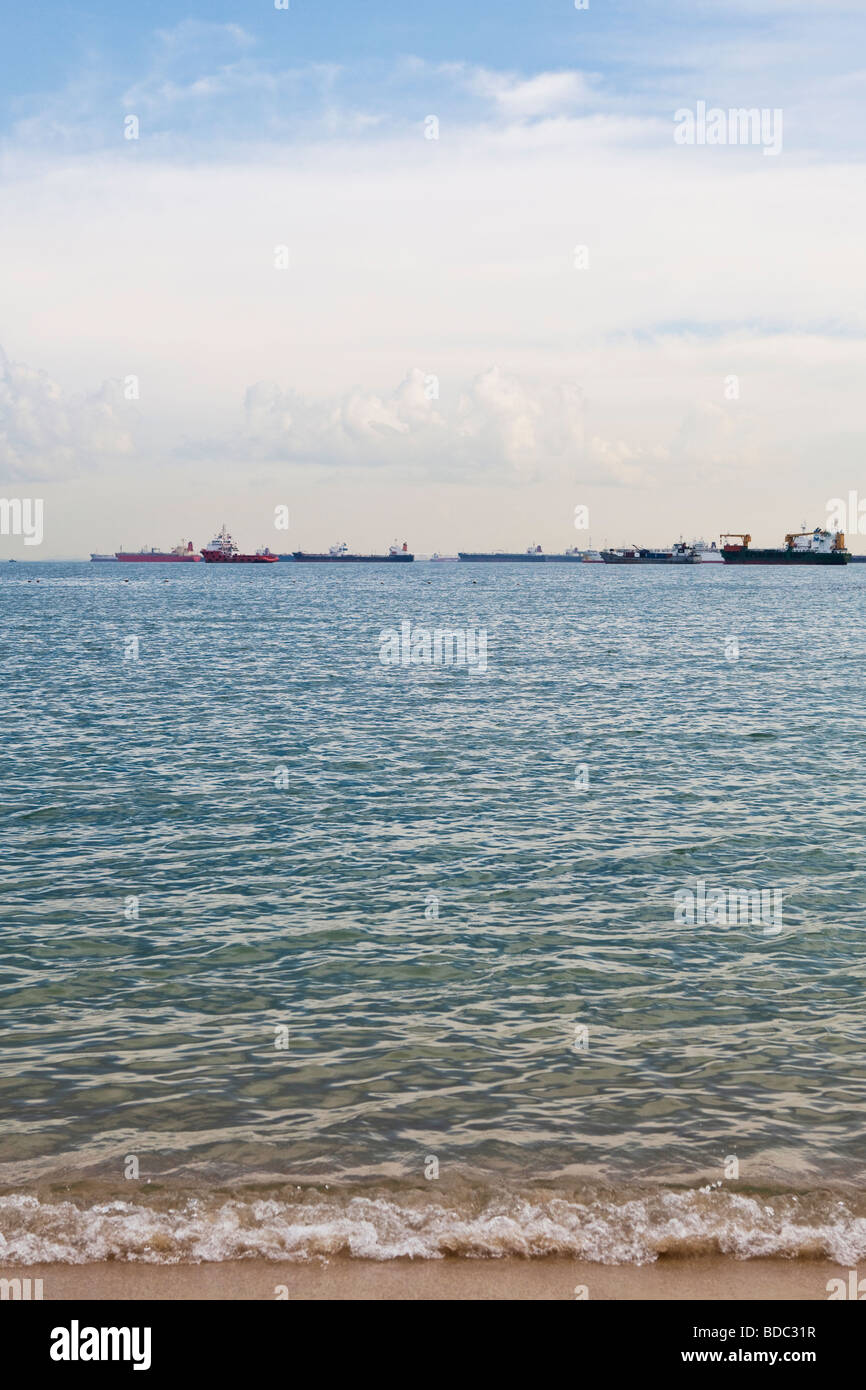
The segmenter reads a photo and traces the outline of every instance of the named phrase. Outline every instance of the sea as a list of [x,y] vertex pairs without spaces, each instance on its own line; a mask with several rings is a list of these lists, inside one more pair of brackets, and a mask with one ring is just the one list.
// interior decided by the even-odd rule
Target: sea
[[5,563],[0,566],[0,1034],[0,1263],[284,1259],[569,1255],[612,1265],[691,1255],[827,1257],[846,1266],[866,1257],[866,738],[866,569],[418,563],[267,566]]

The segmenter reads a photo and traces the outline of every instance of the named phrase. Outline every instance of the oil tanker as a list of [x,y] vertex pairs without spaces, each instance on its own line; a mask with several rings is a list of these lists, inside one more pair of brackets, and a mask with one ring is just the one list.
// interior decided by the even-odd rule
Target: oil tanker
[[[140,563],[157,562],[197,562],[201,561],[201,556],[193,550],[193,542],[183,540],[169,552],[163,552],[155,548],[143,548],[137,552],[126,552],[121,550],[114,555],[114,560]],[[104,558],[91,555],[91,558]]]
[[358,554],[350,553],[345,541],[330,547],[328,553],[315,553],[299,551],[278,558],[298,562],[336,563],[345,562],[412,562],[415,556],[408,551],[408,546],[405,541],[401,546],[396,540],[391,546],[387,554]]
[[533,544],[522,552],[458,552],[459,561],[480,562],[582,562],[585,558],[593,556],[595,552],[582,552],[575,547],[566,549],[564,553],[545,554],[540,545]]
[[722,535],[722,558],[726,564],[783,565],[840,565],[849,563],[851,557],[845,546],[845,535],[840,532],[834,533],[816,526],[814,532],[789,533],[785,538],[785,546],[781,548],[751,548],[751,535],[744,533],[734,533]]

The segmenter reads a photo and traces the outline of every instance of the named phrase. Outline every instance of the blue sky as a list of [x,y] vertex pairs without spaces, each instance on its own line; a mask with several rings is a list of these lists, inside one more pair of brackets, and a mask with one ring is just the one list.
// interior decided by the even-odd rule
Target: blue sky
[[[7,15],[0,64],[7,121],[16,100],[63,86],[96,53],[121,81],[129,80],[137,70],[142,56],[152,49],[156,30],[172,29],[185,20],[211,25],[240,25],[260,46],[260,60],[270,68],[302,62],[355,63],[391,62],[407,54],[421,54],[430,62],[463,61],[498,67],[519,66],[531,71],[590,61],[596,66],[610,66],[609,46],[618,34],[629,40],[649,39],[655,47],[678,21],[670,5],[597,3],[589,12],[576,14],[566,0],[498,0],[466,5],[458,0],[440,0],[435,4],[408,5],[402,0],[381,0],[363,5],[350,0],[292,0],[290,13],[276,12],[266,4],[215,3],[178,5],[166,0],[136,6],[107,3],[79,7],[53,0]],[[706,30],[713,28],[713,17],[707,16]]]
[[[128,92],[138,90],[143,79],[160,74],[177,84],[194,81],[208,67],[212,73],[245,67],[267,76],[319,66],[333,69],[332,80],[341,100],[357,102],[391,115],[409,115],[413,101],[446,99],[450,114],[463,115],[468,107],[436,72],[441,65],[465,65],[521,75],[574,68],[592,75],[597,89],[609,102],[656,115],[695,93],[725,105],[786,105],[793,123],[800,108],[812,112],[812,129],[802,131],[803,144],[851,142],[853,122],[835,121],[857,83],[864,22],[855,0],[752,0],[591,0],[588,11],[576,11],[571,0],[483,0],[469,5],[450,0],[410,6],[400,1],[292,0],[290,12],[276,11],[267,4],[176,4],[168,0],[137,6],[98,4],[82,7],[51,1],[5,14],[0,49],[0,130],[6,132],[66,96],[74,118],[88,97],[102,109],[106,130]],[[264,120],[262,101],[249,92],[222,103],[220,121],[230,116],[236,131],[251,132]],[[176,109],[153,115],[161,129],[181,132],[193,114]],[[271,121],[303,108],[305,95],[280,92],[280,112],[268,112]],[[813,93],[819,83],[827,121],[815,121]],[[405,59],[423,59],[425,71],[406,77]]]
[[[416,549],[452,549],[459,544],[570,543],[574,504],[591,504],[596,539],[670,541],[670,527],[718,533],[747,515],[753,534],[771,539],[861,484],[860,393],[865,353],[862,6],[852,0],[668,0],[668,4],[594,0],[581,12],[568,0],[464,4],[293,0],[288,14],[264,4],[72,6],[51,1],[0,21],[0,298],[0,477],[20,488],[40,485],[53,503],[54,547],[65,553],[83,533],[94,548],[110,547],[131,512],[154,542],[212,530],[225,518],[258,544],[274,504],[291,503],[301,544],[377,544],[408,528]],[[785,141],[778,159],[755,147],[677,147],[673,113],[699,103],[781,109]],[[139,139],[124,140],[124,117],[139,118]],[[434,141],[424,131],[429,114],[441,123]]]

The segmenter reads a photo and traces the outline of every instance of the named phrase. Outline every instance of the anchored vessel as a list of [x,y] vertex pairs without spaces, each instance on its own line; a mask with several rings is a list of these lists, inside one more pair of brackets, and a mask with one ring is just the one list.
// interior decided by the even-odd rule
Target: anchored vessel
[[509,552],[458,552],[459,561],[489,562],[581,562],[588,558],[592,558],[597,552],[582,552],[576,547],[567,548],[563,553],[548,554],[544,553],[541,546],[533,544],[526,551],[517,553]]
[[721,552],[713,541],[709,546],[704,540],[696,540],[689,544],[680,539],[673,545],[671,558],[673,563],[705,563],[712,562],[721,564],[723,562]]
[[804,531],[786,535],[784,548],[751,548],[751,536],[745,533],[723,535],[722,557],[726,564],[814,565],[839,565],[848,563],[851,557],[845,546],[845,535],[840,532],[832,533],[817,526],[812,533]]
[[673,564],[690,564],[697,563],[699,558],[695,552],[694,547],[681,540],[673,544],[671,559]]
[[605,550],[601,552],[603,561],[609,564],[646,564],[671,563],[674,558],[673,550],[663,551],[636,547],[632,546],[616,550]]
[[693,543],[692,548],[698,563],[723,563],[723,558],[721,552],[714,541],[709,544],[702,540],[698,540]]
[[414,560],[414,555],[408,551],[408,546],[406,542],[401,545],[395,541],[390,547],[386,555],[368,554],[357,554],[349,553],[345,542],[332,546],[327,553],[314,553],[298,551],[286,556],[280,556],[279,559],[291,559],[297,562],[323,562],[327,563],[342,562],[410,562]]
[[202,555],[206,563],[271,563],[275,562],[280,558],[266,547],[259,548],[254,554],[240,554],[236,544],[223,524],[221,531],[208,547],[202,550]]
[[[197,562],[201,561],[201,556],[195,552],[191,541],[183,540],[169,552],[163,552],[155,548],[142,547],[138,552],[126,552],[122,549],[117,552],[113,558],[118,561],[140,562]],[[106,558],[92,555],[90,559]]]

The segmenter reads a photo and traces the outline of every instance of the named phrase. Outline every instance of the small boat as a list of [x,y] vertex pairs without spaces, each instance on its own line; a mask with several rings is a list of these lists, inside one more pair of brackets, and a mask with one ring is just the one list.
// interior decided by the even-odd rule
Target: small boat
[[723,563],[723,558],[721,552],[714,541],[709,544],[702,540],[697,540],[692,544],[699,563]]
[[698,557],[693,546],[685,543],[682,539],[673,544],[671,558],[673,564],[693,564],[698,562]]
[[686,543],[681,539],[673,545],[672,554],[673,563],[722,563],[722,555],[714,541],[709,546],[704,540],[696,540],[691,543]]

